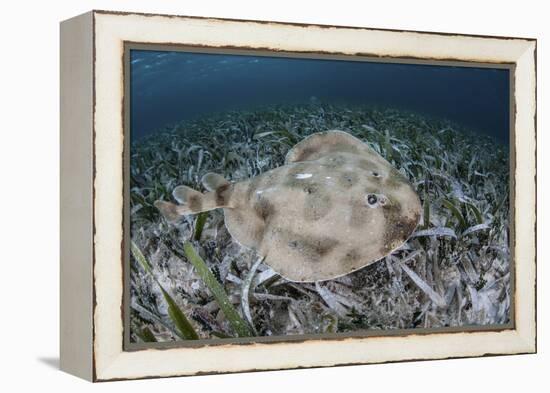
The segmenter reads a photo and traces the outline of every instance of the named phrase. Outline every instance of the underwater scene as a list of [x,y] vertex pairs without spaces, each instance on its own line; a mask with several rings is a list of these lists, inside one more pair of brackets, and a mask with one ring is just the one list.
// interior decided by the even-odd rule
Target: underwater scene
[[494,327],[510,324],[513,305],[513,267],[511,263],[509,218],[510,134],[510,70],[482,66],[410,64],[352,60],[161,50],[129,49],[129,74],[129,207],[130,252],[126,332],[131,343],[180,342],[255,337],[286,337],[317,334],[349,334],[418,329]]

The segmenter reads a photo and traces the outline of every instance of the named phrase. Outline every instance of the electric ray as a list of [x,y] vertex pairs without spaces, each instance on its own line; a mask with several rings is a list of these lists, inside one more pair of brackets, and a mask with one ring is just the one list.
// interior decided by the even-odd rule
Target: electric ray
[[168,221],[177,221],[182,215],[193,214],[218,208],[224,208],[225,224],[232,237],[243,245],[254,249],[265,258],[264,262],[286,279],[299,282],[311,282],[331,279],[347,274],[379,260],[401,246],[414,231],[419,222],[421,207],[418,196],[409,182],[401,173],[365,143],[343,131],[327,131],[308,136],[288,152],[284,165],[247,180],[231,183],[219,175],[210,173],[204,176],[202,181],[207,190],[204,194],[186,186],[177,186],[172,194],[179,205],[159,200],[154,204]]

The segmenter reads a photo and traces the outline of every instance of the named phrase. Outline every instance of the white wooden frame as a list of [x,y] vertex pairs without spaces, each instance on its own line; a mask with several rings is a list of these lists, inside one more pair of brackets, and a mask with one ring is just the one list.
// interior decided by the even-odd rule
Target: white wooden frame
[[[488,37],[307,25],[93,11],[63,22],[61,26],[61,360],[61,369],[92,381],[305,367],[505,354],[532,353],[536,351],[536,253],[535,248],[536,226],[536,40],[530,39]],[[121,311],[123,295],[123,142],[123,58],[125,42],[269,50],[308,53],[328,53],[396,58],[514,64],[515,68],[513,84],[515,105],[514,132],[511,142],[514,166],[513,177],[513,225],[515,232],[515,307],[513,328],[500,331],[449,332],[378,337],[352,337],[335,340],[310,339],[304,342],[261,343],[128,351],[123,351],[123,317]]]

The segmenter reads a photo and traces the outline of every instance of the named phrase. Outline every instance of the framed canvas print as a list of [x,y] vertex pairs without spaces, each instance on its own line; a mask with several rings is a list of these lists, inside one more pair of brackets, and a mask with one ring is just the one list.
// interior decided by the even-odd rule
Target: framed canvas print
[[61,369],[94,381],[496,355],[536,352],[536,196],[536,40],[435,33],[94,11],[61,23]]

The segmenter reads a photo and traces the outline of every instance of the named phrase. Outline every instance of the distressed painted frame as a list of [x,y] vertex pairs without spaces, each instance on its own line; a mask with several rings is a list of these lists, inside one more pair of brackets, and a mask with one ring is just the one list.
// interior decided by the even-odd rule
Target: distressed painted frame
[[[536,352],[536,39],[489,37],[327,26],[93,11],[61,23],[61,364],[61,369],[93,381],[308,367],[314,367]],[[505,330],[467,331],[443,331],[426,334],[411,333],[404,335],[339,337],[330,339],[282,340],[275,342],[232,343],[210,346],[125,350],[123,301],[124,287],[125,232],[123,228],[125,135],[124,130],[124,54],[127,43],[182,46],[232,50],[249,50],[335,56],[365,56],[382,60],[407,59],[418,62],[471,62],[513,66],[514,103],[511,148],[513,166],[511,174],[514,236],[513,253],[515,280],[513,325]]]

